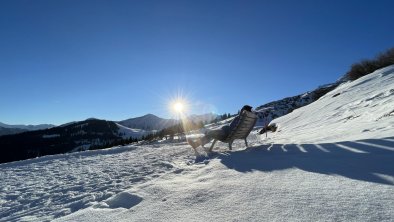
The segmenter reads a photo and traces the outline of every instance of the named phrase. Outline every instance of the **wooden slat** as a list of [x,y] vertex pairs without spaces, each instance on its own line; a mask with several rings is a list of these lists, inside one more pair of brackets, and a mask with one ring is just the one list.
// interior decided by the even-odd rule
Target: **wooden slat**
[[243,139],[247,137],[252,129],[253,129],[255,122],[256,124],[257,119],[257,115],[256,115],[253,113],[247,112],[245,112],[241,114],[240,120],[237,126],[230,132],[228,138],[227,137],[225,141],[230,141],[236,139]]

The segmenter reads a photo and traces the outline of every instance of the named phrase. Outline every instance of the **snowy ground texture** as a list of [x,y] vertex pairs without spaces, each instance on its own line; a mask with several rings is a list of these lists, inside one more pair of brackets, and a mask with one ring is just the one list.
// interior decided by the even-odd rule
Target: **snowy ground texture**
[[196,158],[187,143],[159,143],[147,145],[116,147],[110,149],[51,156],[0,165],[0,221],[112,221],[394,221],[394,65],[352,82],[345,84],[313,103],[275,120],[279,130],[267,136],[253,133],[249,136],[250,147],[246,149],[240,140],[234,144],[234,151],[227,151],[226,144],[218,143],[214,153],[207,156],[202,148],[198,150],[203,156]]

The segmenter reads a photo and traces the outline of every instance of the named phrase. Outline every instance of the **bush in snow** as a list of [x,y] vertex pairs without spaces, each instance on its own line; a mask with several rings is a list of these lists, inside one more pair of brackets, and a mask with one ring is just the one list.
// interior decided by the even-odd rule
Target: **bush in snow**
[[345,78],[349,79],[350,80],[355,80],[361,77],[373,72],[378,69],[394,64],[394,48],[391,48],[385,52],[378,55],[375,59],[369,60],[363,60],[360,62],[352,65],[350,70],[346,73]]

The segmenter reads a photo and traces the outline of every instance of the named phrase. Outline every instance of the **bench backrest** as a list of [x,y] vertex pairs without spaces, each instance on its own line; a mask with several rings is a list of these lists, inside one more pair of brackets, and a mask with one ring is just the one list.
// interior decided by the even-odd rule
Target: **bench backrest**
[[227,138],[226,137],[226,141],[230,141],[236,139],[245,139],[250,133],[255,125],[256,122],[258,118],[258,116],[252,112],[250,112],[245,110],[240,114],[240,118],[238,123],[230,132]]

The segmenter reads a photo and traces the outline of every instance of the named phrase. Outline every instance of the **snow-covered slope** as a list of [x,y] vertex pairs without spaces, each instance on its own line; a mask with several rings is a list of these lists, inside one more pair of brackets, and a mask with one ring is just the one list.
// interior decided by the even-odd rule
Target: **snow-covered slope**
[[315,101],[328,92],[336,88],[342,82],[337,80],[337,82],[330,84],[323,85],[311,91],[309,91],[299,95],[285,98],[275,101],[270,102],[266,104],[256,107],[255,110],[264,114],[258,121],[257,125],[264,126],[266,121],[270,122],[274,119],[286,115],[294,110],[307,105]]
[[[295,111],[274,121],[279,127],[277,132],[268,134],[267,138],[254,132],[248,137],[250,148],[246,148],[241,140],[234,141],[233,151],[227,151],[227,145],[219,142],[215,147],[215,152],[206,157],[195,157],[189,145],[183,142],[179,143],[158,142],[147,145],[116,147],[110,149],[57,155],[10,163],[0,164],[0,221],[131,221],[394,221],[394,148],[393,109],[394,67],[387,67],[361,79],[341,86],[334,92],[328,94],[316,102]],[[197,148],[202,155],[206,152],[201,148]]]
[[120,123],[114,123],[117,125],[118,129],[118,134],[123,137],[122,138],[126,139],[131,138],[137,138],[139,139],[143,137],[143,136],[151,133],[155,131],[147,131],[140,129],[135,129],[129,128],[119,124]]
[[374,138],[375,139],[389,137],[394,135],[394,66],[389,66],[351,82],[344,83],[315,102],[307,106],[295,110],[290,114],[274,120],[271,124],[276,124],[279,128],[272,139],[277,143],[302,143],[331,142],[355,140]]
[[[115,196],[123,191],[141,183],[151,180],[169,172],[180,173],[176,170],[181,170],[175,163],[184,164],[186,159],[190,158],[189,149],[176,149],[164,146],[156,149],[152,146],[137,147],[132,145],[107,149],[55,155],[11,163],[0,164],[0,221],[48,221],[100,203],[107,199]],[[126,199],[125,206],[133,204],[132,200]],[[112,203],[111,207],[118,208],[120,203]],[[93,220],[101,221],[98,217]]]
[[[343,82],[339,79],[337,82],[329,84],[322,85],[315,89],[296,96],[288,97],[278,100],[274,101],[255,107],[255,111],[259,112],[259,118],[256,124],[255,128],[262,128],[272,120],[285,115],[293,111],[294,110],[312,103],[328,92],[334,89]],[[233,120],[234,116],[224,120],[214,123],[207,125],[207,127],[214,128],[219,127],[223,125],[228,124]]]

